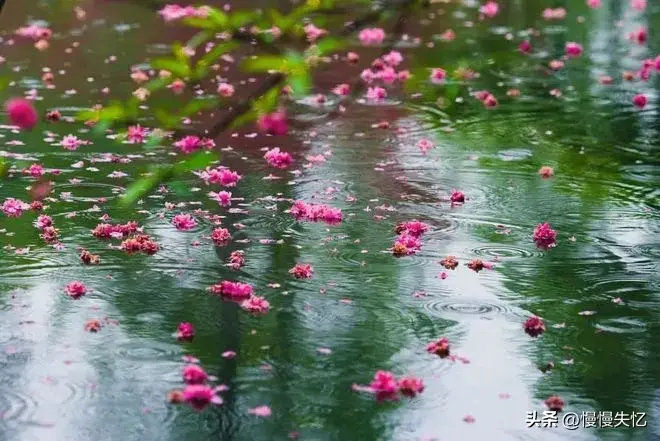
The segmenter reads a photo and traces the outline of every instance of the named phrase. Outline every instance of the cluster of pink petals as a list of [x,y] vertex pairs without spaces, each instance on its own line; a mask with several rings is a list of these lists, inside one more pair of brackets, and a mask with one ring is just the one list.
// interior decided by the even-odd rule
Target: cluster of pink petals
[[209,9],[205,7],[182,6],[175,4],[168,4],[157,13],[167,22],[175,21],[187,18],[204,18],[208,16]]
[[192,215],[188,214],[176,214],[172,220],[172,224],[176,227],[177,230],[184,231],[190,230],[194,228],[197,224],[196,220]]
[[209,376],[202,367],[196,364],[189,364],[184,367],[182,375],[184,382],[189,385],[202,384],[209,380]]
[[41,239],[45,242],[49,244],[57,244],[59,241],[59,229],[55,228],[53,221],[51,217],[46,215],[39,215],[37,219],[34,224],[37,229],[39,229]]
[[579,43],[573,42],[568,42],[565,47],[565,51],[566,55],[570,58],[575,58],[580,56],[581,55],[583,51],[583,47]]
[[327,34],[327,30],[316,27],[314,24],[310,23],[304,26],[304,30],[308,42],[313,43],[318,39],[326,35]]
[[33,24],[29,26],[18,28],[15,33],[19,36],[32,39],[36,41],[40,40],[49,39],[52,37],[52,31],[48,28]]
[[120,245],[120,249],[128,254],[132,254],[140,252],[149,255],[153,255],[157,253],[160,249],[160,245],[149,237],[148,235],[142,234],[137,235],[127,239],[123,241]]
[[647,6],[647,0],[630,0],[631,7],[634,9],[641,11],[645,10]]
[[552,229],[548,223],[544,223],[542,224],[538,224],[536,228],[534,229],[532,237],[537,246],[540,248],[548,249],[556,246],[556,231]]
[[149,129],[141,126],[139,124],[137,125],[128,127],[127,135],[127,139],[130,143],[137,144],[143,144],[149,134]]
[[414,220],[398,223],[394,231],[398,234],[407,234],[414,237],[420,237],[429,230],[429,225],[415,219]]
[[477,272],[477,273],[484,269],[486,269],[490,270],[494,268],[494,264],[491,262],[485,262],[480,259],[474,259],[467,263],[466,262],[466,266],[473,271]]
[[30,130],[35,127],[38,121],[38,115],[32,103],[26,99],[20,98],[15,98],[7,101],[4,106],[9,119],[12,124],[24,130]]
[[428,151],[434,148],[434,144],[429,140],[424,138],[424,139],[419,140],[417,143],[417,147],[419,148],[423,155],[426,155]]
[[288,126],[286,113],[283,109],[269,114],[261,115],[258,120],[257,123],[258,128],[262,133],[277,136],[286,135],[288,132]]
[[366,28],[360,31],[358,38],[363,46],[372,46],[381,44],[385,38],[386,35],[384,30],[381,28]]
[[635,106],[639,108],[644,108],[646,105],[648,101],[647,97],[643,94],[638,94],[634,96],[632,101]]
[[241,308],[249,312],[257,314],[262,314],[266,313],[270,309],[270,305],[268,301],[263,297],[254,295],[240,303]]
[[479,12],[485,16],[491,18],[497,15],[499,11],[499,4],[493,1],[488,1],[488,2],[480,7]]
[[313,204],[298,200],[294,202],[289,212],[298,220],[301,220],[313,222],[324,222],[330,225],[336,225],[342,222],[343,216],[341,209],[332,207],[325,204]]
[[213,241],[216,246],[225,246],[230,242],[231,238],[231,234],[227,229],[223,228],[215,228],[212,232],[210,236],[211,240]]
[[368,87],[366,98],[369,100],[378,102],[384,100],[387,96],[387,92],[384,88],[376,86],[377,87]]
[[307,279],[312,277],[314,272],[313,266],[310,264],[297,264],[289,270],[289,274],[293,275],[296,279]]
[[185,322],[181,322],[177,328],[176,336],[179,341],[192,341],[195,335],[195,329],[191,323]]
[[452,204],[464,203],[466,198],[465,199],[465,195],[462,191],[456,190],[452,190],[452,192],[449,198]]
[[96,264],[100,263],[100,256],[98,255],[93,254],[87,250],[83,249],[82,249],[79,257],[83,264],[87,265]]
[[110,238],[123,238],[135,233],[140,229],[139,225],[135,222],[131,221],[125,224],[116,224],[116,225],[104,223],[98,224],[92,232],[92,235],[96,237],[105,239]]
[[65,287],[65,291],[67,295],[74,299],[79,299],[87,293],[87,288],[83,282],[79,281],[72,281]]
[[251,284],[224,280],[219,283],[215,284],[208,288],[211,293],[230,298],[230,299],[239,300],[247,299],[254,295],[254,290]]
[[332,89],[332,91],[335,95],[342,96],[348,96],[350,93],[350,85],[347,83],[343,83],[336,86]]
[[63,137],[60,143],[61,146],[70,151],[75,151],[79,149],[83,145],[91,144],[90,142],[85,140],[80,139],[74,135],[67,135]]
[[427,352],[437,355],[442,358],[446,357],[450,355],[450,345],[449,341],[445,336],[435,341],[429,343],[426,348]]
[[524,54],[528,54],[532,52],[532,45],[530,41],[529,40],[525,40],[520,43],[519,48],[520,52]]
[[586,4],[591,8],[595,9],[601,7],[601,0],[586,0]]
[[7,198],[3,203],[0,208],[5,215],[9,217],[20,217],[24,211],[30,209],[30,205],[18,199],[12,198]]
[[540,317],[534,315],[530,317],[524,322],[523,327],[524,331],[529,335],[533,337],[537,337],[544,333],[546,329],[545,330],[545,325],[543,321]]
[[560,7],[558,8],[547,8],[543,10],[542,15],[544,19],[548,21],[553,20],[563,20],[566,16],[567,12],[565,8]]
[[484,107],[488,108],[488,109],[497,107],[499,103],[496,98],[493,94],[486,90],[481,90],[483,91],[478,91],[473,94],[475,97],[483,103]]
[[35,221],[35,227],[40,230],[41,230],[47,227],[52,227],[53,225],[53,221],[51,217],[47,215],[40,215],[36,218],[38,219]]
[[205,170],[197,173],[200,178],[207,184],[219,184],[226,187],[234,187],[242,177],[240,174],[225,167],[220,166],[215,168],[208,168]]
[[647,28],[641,28],[632,32],[628,35],[629,40],[630,40],[637,43],[641,45],[645,44],[648,38],[648,33],[646,29]]
[[285,169],[289,167],[292,163],[293,159],[290,153],[286,152],[282,152],[278,146],[274,148],[270,149],[265,153],[264,158],[268,164],[276,168]]
[[447,72],[444,69],[440,68],[432,68],[431,71],[430,77],[429,77],[431,82],[435,84],[440,84],[444,82],[447,76]]
[[373,393],[378,401],[391,400],[397,400],[400,395],[411,398],[423,392],[424,386],[422,380],[412,376],[404,377],[398,380],[393,373],[386,371],[377,371],[368,388],[363,388],[355,385],[353,389],[364,390]]
[[41,177],[44,173],[44,169],[42,165],[38,164],[34,163],[36,164],[31,164],[28,168],[23,170],[23,173],[31,176],[35,178],[37,178]]
[[235,92],[235,90],[234,86],[228,83],[224,82],[223,82],[218,85],[217,92],[220,96],[227,98],[233,96]]
[[222,191],[218,192],[210,192],[209,195],[211,198],[218,202],[219,205],[223,207],[227,207],[231,206],[232,197],[232,193],[227,191]]
[[242,250],[234,250],[230,255],[228,265],[231,269],[236,270],[240,269],[245,263],[245,252]]
[[173,145],[178,148],[181,152],[185,154],[189,154],[197,150],[202,149],[212,149],[215,145],[214,141],[210,139],[206,138],[201,138],[197,136],[191,135],[183,138],[174,143]]
[[421,238],[425,232],[427,232],[429,228],[427,224],[417,220],[408,221],[400,223],[395,227],[395,231],[398,235],[394,242],[392,249],[392,253],[397,257],[409,255],[417,253],[421,248],[422,245]]

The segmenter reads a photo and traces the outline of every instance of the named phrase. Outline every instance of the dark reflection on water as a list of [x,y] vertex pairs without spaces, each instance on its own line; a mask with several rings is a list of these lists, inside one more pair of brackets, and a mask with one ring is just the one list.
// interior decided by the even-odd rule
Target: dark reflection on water
[[[650,1],[647,13],[633,13],[625,2],[604,0],[600,10],[590,12],[582,2],[503,2],[501,14],[491,22],[476,22],[476,3],[431,5],[436,18],[413,21],[408,32],[434,42],[433,49],[420,44],[407,66],[470,67],[482,74],[475,80],[438,86],[419,83],[422,94],[410,111],[396,105],[376,106],[353,103],[345,117],[335,118],[306,101],[295,104],[294,136],[280,139],[242,134],[218,140],[224,163],[245,175],[233,192],[245,214],[220,209],[206,195],[211,189],[191,176],[189,197],[158,193],[133,210],[120,211],[110,203],[147,165],[149,157],[134,157],[129,165],[89,161],[117,146],[102,138],[72,154],[43,141],[44,132],[18,134],[2,129],[2,151],[28,154],[61,172],[55,194],[72,193],[47,208],[61,230],[64,250],[44,246],[27,216],[0,222],[0,440],[284,440],[295,431],[304,439],[343,440],[491,439],[496,440],[651,440],[659,437],[660,377],[659,186],[657,75],[647,83],[620,81],[621,70],[633,70],[660,49],[657,38],[646,47],[631,48],[624,33],[639,26],[659,27],[660,11]],[[43,107],[58,106],[65,115],[105,99],[99,90],[107,86],[119,97],[132,91],[128,68],[167,51],[165,32],[182,41],[186,34],[164,26],[143,7],[123,1],[87,4],[88,20],[75,22],[68,1],[6,6],[1,19],[4,40],[28,17],[48,17],[56,32],[50,50],[39,53],[23,43],[4,47],[5,73],[15,81],[2,98],[39,87]],[[543,410],[542,400],[552,393],[564,397],[569,411],[647,412],[648,429],[527,429],[526,412]],[[165,404],[166,392],[179,386],[184,353],[193,355],[228,388],[223,406],[200,413]],[[163,247],[156,256],[127,256],[88,234],[105,212],[118,222],[137,220]],[[422,397],[395,404],[380,404],[351,390],[352,383],[366,384],[378,368],[422,376],[427,387]],[[222,279],[246,280],[271,302],[272,310],[263,317],[248,316],[235,304],[208,295],[206,287]],[[221,214],[235,241],[226,248],[214,248],[206,239],[214,225],[202,219],[193,232],[176,232],[169,221],[177,213],[198,208]],[[339,227],[297,223],[285,212],[291,199],[322,201],[343,208],[347,220]],[[397,260],[389,254],[395,222],[417,218],[432,225],[420,254]],[[301,175],[266,168],[261,148],[277,146],[293,153]],[[475,273],[461,265],[443,280],[439,260],[448,255],[494,262],[495,270]],[[585,45],[585,55],[554,75],[544,67],[572,39]],[[530,238],[534,226],[547,220],[559,232],[558,247],[547,253],[535,248]],[[444,335],[452,340],[452,350],[470,363],[437,359],[425,353],[426,342]],[[548,331],[536,341],[523,334],[521,324],[531,312],[544,317]],[[0,199],[24,195],[30,178],[18,177],[0,183]],[[530,25],[544,32],[534,40],[535,56],[523,57],[515,49]],[[467,92],[486,88],[497,95],[501,107],[487,112]],[[82,301],[72,302],[61,291],[74,278],[94,289]],[[180,321],[193,322],[198,332],[193,343],[178,343],[172,336]],[[347,69],[331,67],[318,78],[321,91],[344,81]],[[297,262],[312,263],[316,274],[311,280],[295,281],[287,272]],[[41,68],[65,69],[54,90],[41,89]],[[79,245],[102,256],[101,266],[81,267],[76,250]],[[86,320],[108,317],[119,321],[94,335],[82,331]],[[569,8],[565,21],[546,23],[540,17],[544,6]],[[247,263],[235,272],[223,265],[234,249],[245,249]],[[648,94],[651,103],[641,112],[630,106],[631,96],[640,92]],[[267,420],[247,414],[249,407],[271,405],[274,414]],[[469,198],[462,206],[450,206],[445,197],[460,188]],[[303,168],[306,156],[330,152],[325,163]],[[542,164],[555,167],[556,177],[543,181],[536,173]],[[425,157],[415,145],[425,137],[437,146]],[[62,124],[47,127],[60,136],[76,132],[73,126]],[[456,30],[457,40],[443,43],[438,35],[449,27]],[[598,77],[607,74],[615,79],[612,86],[599,85]],[[389,120],[392,130],[371,128],[380,120]],[[166,212],[163,204],[183,202],[188,205]],[[506,98],[509,88],[521,89],[520,99]],[[74,41],[81,41],[80,49],[61,56]],[[538,367],[553,361],[555,370],[544,374]],[[121,145],[121,154],[138,153],[131,145]],[[235,359],[222,358],[228,349],[239,353]],[[6,245],[31,250],[22,256]],[[462,422],[468,413],[476,418],[474,425]],[[130,176],[107,178],[116,169]],[[563,91],[559,99],[549,95],[554,87]],[[263,180],[270,172],[282,179]],[[7,144],[19,138],[26,146]]]

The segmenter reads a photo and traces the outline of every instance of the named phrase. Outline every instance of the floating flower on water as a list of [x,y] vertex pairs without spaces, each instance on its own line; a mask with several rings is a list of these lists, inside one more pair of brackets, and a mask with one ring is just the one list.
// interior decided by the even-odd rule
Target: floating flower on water
[[435,147],[434,146],[434,145],[430,140],[426,139],[422,139],[418,141],[417,146],[424,155],[426,155],[429,150]]
[[310,264],[297,264],[289,270],[289,274],[293,275],[296,279],[307,279],[312,277],[314,272],[313,266]]
[[634,9],[641,11],[645,10],[647,5],[647,0],[630,0],[631,7]]
[[83,282],[79,281],[72,281],[65,287],[65,291],[67,295],[74,299],[79,299],[87,293],[87,288]]
[[125,224],[117,224],[117,225],[102,223],[97,225],[93,231],[92,229],[92,235],[98,238],[126,237],[138,231],[139,227],[136,222],[131,221]]
[[192,215],[188,214],[177,214],[172,220],[172,224],[178,229],[176,230],[184,231],[193,229],[197,224],[196,220]]
[[81,146],[87,144],[88,142],[80,139],[73,135],[66,135],[59,144],[67,150],[72,151],[78,150]]
[[185,383],[190,385],[191,384],[202,384],[206,382],[209,378],[209,377],[203,368],[195,364],[191,364],[184,367],[182,376]]
[[642,94],[638,94],[633,97],[633,103],[636,107],[640,108],[644,108],[646,106],[647,102],[647,98],[646,96]]
[[453,270],[457,267],[459,263],[456,257],[452,256],[448,256],[443,258],[440,260],[440,265],[447,269]]
[[16,35],[23,37],[32,39],[35,41],[43,40],[44,39],[48,39],[52,37],[52,31],[48,28],[33,24],[33,25],[22,27],[16,30]]
[[61,117],[61,113],[57,110],[51,110],[53,111],[48,111],[46,114],[46,119],[51,122],[56,122],[60,121]]
[[14,125],[24,130],[31,130],[38,123],[38,114],[31,102],[22,98],[14,98],[7,101],[6,102],[4,107],[8,115],[9,121]]
[[397,381],[393,373],[386,371],[377,371],[370,385],[370,387],[376,395],[377,400],[381,401],[384,400],[396,400],[399,389]]
[[578,57],[582,54],[583,50],[582,46],[578,43],[574,42],[567,42],[565,48],[565,52],[568,57],[573,58]]
[[366,28],[360,32],[358,37],[360,41],[363,46],[369,46],[378,45],[382,43],[386,35],[384,30],[380,28]]
[[100,256],[92,254],[92,253],[84,249],[82,249],[80,254],[80,258],[83,263],[87,265],[94,264],[98,264],[100,261]]
[[343,83],[336,86],[332,89],[332,92],[336,95],[341,96],[345,96],[349,95],[350,91],[350,85],[346,83]]
[[561,412],[563,409],[565,404],[563,400],[559,396],[553,395],[549,397],[545,400],[545,402],[546,406],[552,411]]
[[450,201],[453,203],[464,203],[465,201],[465,194],[462,192],[457,190],[453,190],[450,196]]
[[525,40],[520,43],[519,48],[520,52],[527,54],[531,53],[532,49],[531,41]]
[[232,193],[227,191],[221,191],[219,192],[210,192],[209,195],[212,198],[217,201],[219,205],[223,207],[227,207],[231,206]]
[[450,355],[450,345],[449,340],[445,337],[439,338],[439,340],[429,343],[426,348],[427,352],[437,355],[442,358],[446,357]]
[[247,311],[254,313],[263,314],[269,311],[270,305],[268,301],[263,297],[253,295],[241,303],[241,308]]
[[551,60],[549,63],[549,68],[555,71],[563,69],[565,64],[564,63],[563,61],[559,60]]
[[207,184],[219,184],[226,187],[234,187],[242,177],[240,174],[225,167],[219,167],[215,168],[209,168],[196,174]]
[[591,8],[595,9],[601,7],[601,0],[586,0],[586,4]]
[[490,1],[485,4],[481,6],[479,10],[481,14],[482,14],[487,17],[491,18],[497,15],[499,11],[499,4],[493,1]]
[[55,228],[52,226],[47,226],[49,227],[44,227],[41,231],[40,237],[47,243],[52,244],[56,243],[58,241],[59,237],[59,230]]
[[233,96],[235,92],[235,90],[234,86],[228,83],[223,82],[221,83],[220,83],[218,87],[217,92],[220,96],[227,98]]
[[402,395],[410,398],[414,397],[418,394],[422,393],[424,389],[424,385],[422,380],[413,376],[410,376],[399,379],[398,384],[399,391]]
[[316,27],[314,24],[310,23],[304,26],[304,30],[308,42],[313,43],[318,39],[323,36],[327,34],[327,30]]
[[192,341],[195,335],[195,329],[191,323],[183,322],[178,325],[176,336],[179,341],[188,341],[186,342]]
[[422,222],[415,219],[407,222],[402,222],[397,225],[395,229],[395,233],[400,234],[407,234],[411,236],[419,238],[420,237],[429,230],[428,225]]
[[270,149],[265,153],[264,158],[268,164],[274,167],[281,169],[286,169],[292,164],[293,160],[292,156],[287,152],[282,152],[278,147]]
[[35,178],[39,178],[40,177],[44,174],[44,169],[42,165],[34,163],[36,164],[31,164],[28,168],[24,170],[24,173],[29,175]]
[[85,331],[93,333],[96,333],[100,331],[102,327],[102,323],[98,320],[94,319],[87,321],[84,326]]
[[247,299],[253,296],[254,292],[253,288],[250,284],[246,283],[223,280],[219,283],[211,286],[207,289],[212,293],[239,300],[243,299]]
[[229,261],[228,265],[231,269],[236,270],[240,269],[245,263],[245,252],[242,250],[235,250],[230,254]]
[[51,217],[47,215],[39,215],[36,221],[35,222],[35,226],[40,230],[47,227],[53,226],[53,221]]
[[546,179],[551,177],[554,175],[554,171],[552,167],[548,166],[543,166],[539,169],[538,173],[542,178],[546,178]]
[[387,97],[387,92],[384,88],[380,87],[369,87],[366,96],[368,100],[377,101],[381,101]]
[[179,149],[182,153],[187,154],[191,153],[201,148],[208,149],[215,147],[215,144],[213,140],[206,138],[202,138],[195,136],[187,136],[172,144]]
[[556,246],[556,231],[552,229],[548,223],[544,223],[537,225],[533,232],[533,239],[537,246],[537,247],[547,249],[552,248]]
[[152,240],[148,235],[141,234],[125,240],[120,244],[120,249],[125,252],[129,254],[140,252],[150,255],[156,254],[160,249],[159,244]]
[[253,408],[249,409],[248,408],[248,413],[252,415],[263,417],[267,417],[271,416],[272,412],[271,408],[268,406],[264,405]]
[[394,242],[392,250],[393,254],[398,257],[415,254],[420,250],[422,245],[420,240],[416,237],[406,233],[403,233],[396,238]]
[[208,16],[209,11],[207,7],[182,6],[175,4],[168,4],[157,13],[167,22],[174,21],[189,17],[204,18]]
[[636,42],[641,45],[645,44],[647,40],[648,36],[647,30],[645,28],[641,28],[639,29],[634,31],[629,34],[628,37],[630,40]]
[[199,384],[193,384],[186,386],[183,392],[185,402],[187,403],[196,410],[200,411],[206,408],[210,404],[214,404],[219,405],[223,403],[222,399],[217,394],[217,390],[207,385]]
[[482,260],[478,259],[473,259],[473,260],[466,264],[468,268],[476,272],[480,271],[486,267],[485,263]]
[[29,209],[30,207],[28,204],[18,199],[11,198],[7,198],[2,204],[1,208],[4,214],[9,217],[20,217],[24,211]]
[[260,116],[257,122],[257,126],[262,133],[278,136],[285,135],[288,133],[288,128],[286,112],[283,110],[279,110],[276,112]]
[[341,210],[324,204],[309,204],[302,201],[295,201],[293,205],[290,209],[290,213],[298,220],[304,220],[314,222],[321,221],[331,225],[335,225],[341,223],[343,216]]
[[474,416],[470,415],[466,415],[463,419],[464,422],[470,424],[475,422],[476,420]]
[[447,74],[447,73],[444,69],[440,68],[433,68],[431,71],[430,77],[430,81],[435,84],[440,84],[444,82],[446,78]]
[[177,389],[173,390],[171,390],[167,395],[167,401],[171,404],[181,404],[185,402],[184,394],[183,390]]
[[146,82],[149,81],[149,77],[147,73],[146,74],[143,70],[137,69],[132,72],[131,72],[130,76],[133,81],[138,84],[141,84]]
[[543,334],[546,330],[545,325],[543,321],[540,317],[534,315],[528,318],[523,324],[523,328],[527,334],[533,337],[537,337]]
[[210,237],[216,246],[223,246],[227,244],[231,239],[231,234],[227,229],[223,228],[215,228],[212,232]]
[[393,50],[388,53],[384,56],[382,57],[384,62],[389,65],[393,67],[397,66],[403,61],[403,57],[401,53]]
[[128,141],[135,144],[141,144],[145,142],[146,138],[149,134],[149,129],[136,124],[135,126],[128,126],[127,139]]
[[184,81],[180,79],[177,79],[170,83],[167,87],[172,90],[173,93],[178,95],[182,94],[185,89],[186,85]]

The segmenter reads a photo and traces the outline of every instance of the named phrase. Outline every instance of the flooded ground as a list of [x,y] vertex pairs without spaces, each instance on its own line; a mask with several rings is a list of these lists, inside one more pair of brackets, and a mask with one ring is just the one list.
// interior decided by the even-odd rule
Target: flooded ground
[[[637,12],[625,1],[603,0],[603,7],[591,11],[583,2],[503,2],[499,16],[480,23],[476,3],[431,4],[428,15],[409,22],[405,65],[415,73],[422,63],[452,71],[463,65],[481,73],[478,78],[436,86],[420,80],[406,94],[421,93],[405,108],[394,95],[380,106],[354,102],[341,118],[329,117],[330,104],[291,103],[292,131],[285,137],[265,137],[246,130],[216,140],[224,164],[244,175],[233,191],[232,209],[222,208],[206,195],[211,189],[191,173],[187,193],[155,192],[134,209],[118,209],[113,202],[157,157],[169,162],[171,146],[150,151],[93,135],[77,123],[43,124],[27,134],[2,126],[0,150],[60,171],[46,211],[61,231],[61,250],[42,243],[31,212],[17,219],[0,216],[0,440],[192,441],[203,440],[425,440],[660,440],[660,185],[658,74],[647,81],[624,81],[621,74],[660,52],[660,40],[652,37],[643,47],[627,41],[626,34],[638,28],[660,29],[660,4]],[[187,36],[175,26],[166,26],[149,8],[125,2],[82,3],[88,17],[77,21],[70,1],[8,3],[1,15],[3,72],[12,82],[2,93],[4,100],[36,88],[38,110],[57,108],[67,117],[88,106],[128,96],[135,88],[129,68],[168,51],[167,43]],[[527,412],[543,412],[549,395],[561,395],[569,412],[645,413],[646,428],[527,428]],[[167,392],[180,386],[184,354],[198,358],[206,371],[228,386],[223,405],[200,412],[166,403]],[[128,255],[89,234],[106,213],[117,224],[136,220],[162,247],[156,255]],[[352,384],[368,384],[378,369],[421,377],[427,389],[415,399],[381,403],[352,389]],[[272,304],[267,315],[255,316],[205,290],[222,279],[246,281]],[[418,218],[430,226],[419,254],[396,259],[390,252],[396,223]],[[338,226],[297,222],[287,211],[291,200],[328,203],[343,210],[345,220]],[[197,211],[195,229],[178,232],[170,222],[174,215],[197,210],[223,215],[222,224],[232,232],[232,244],[217,248],[206,238],[216,226]],[[20,39],[9,45],[16,28],[43,19],[55,32],[50,48],[42,53]],[[317,81],[318,93],[359,73],[376,53],[363,52],[360,66],[330,65]],[[35,179],[18,173],[0,183],[0,201],[12,196],[29,200],[27,189]],[[277,147],[293,153],[295,173],[273,169],[264,162],[262,147]],[[549,60],[561,57],[567,41],[580,41],[585,53],[556,73],[547,68]],[[532,240],[532,230],[545,221],[558,231],[556,248],[541,251]],[[446,335],[458,360],[442,359],[426,352],[426,343]],[[547,331],[537,339],[524,334],[521,324],[533,313],[544,318]],[[91,290],[81,301],[72,301],[62,290],[72,280],[82,280]],[[530,57],[519,53],[518,46],[531,26],[541,31]],[[69,133],[94,142],[72,152],[54,144]],[[487,88],[499,99],[499,107],[487,110],[469,92]],[[191,343],[178,342],[174,336],[179,322],[191,322],[198,332]],[[246,265],[237,272],[224,266],[232,250],[245,250]],[[312,279],[296,280],[287,272],[297,263],[313,264]],[[565,20],[543,21],[542,9],[564,5],[569,10]],[[79,246],[101,256],[101,265],[82,266]],[[494,264],[493,270],[473,271],[463,264],[477,258]],[[40,79],[46,66],[55,74],[55,89],[45,89]],[[438,264],[444,256],[455,255],[461,263],[453,272]],[[650,103],[641,111],[630,102],[637,93],[647,94]],[[106,324],[99,333],[84,332],[89,319],[100,319]],[[464,204],[451,204],[447,198],[455,188],[467,195]],[[268,405],[273,415],[262,419],[247,410]],[[544,180],[536,173],[542,165],[554,167],[555,176]],[[436,146],[424,155],[417,145],[424,138]],[[440,36],[452,28],[457,38],[449,43]],[[384,119],[392,125],[388,130],[372,127]],[[112,161],[105,153],[114,153],[131,162]],[[507,97],[507,89],[520,89],[520,97]],[[600,84],[603,74],[613,77],[612,85]],[[320,154],[326,161],[308,162]]]

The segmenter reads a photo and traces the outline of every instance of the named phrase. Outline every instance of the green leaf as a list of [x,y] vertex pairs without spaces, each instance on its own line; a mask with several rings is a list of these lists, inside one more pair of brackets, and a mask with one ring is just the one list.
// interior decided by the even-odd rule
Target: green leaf
[[[190,69],[187,58],[184,63],[184,61],[180,59],[166,58],[160,58],[158,59],[154,59],[151,63],[151,67],[155,69],[164,70],[171,72],[175,76],[180,78],[184,78],[190,75]],[[150,83],[154,82],[159,80],[153,80]]]
[[10,163],[4,159],[2,158],[0,158],[0,178],[4,178],[7,174],[10,167]]
[[129,186],[126,192],[119,200],[119,205],[122,207],[127,207],[132,205],[151,191],[157,186],[168,179],[172,174],[173,169],[172,166],[158,167],[148,176],[143,177]]
[[195,76],[196,78],[200,78],[204,77],[207,73],[208,67],[212,65],[220,56],[233,50],[239,46],[239,43],[234,41],[222,44],[216,46],[210,51],[203,56],[198,62],[196,67]]
[[280,28],[280,30],[284,31],[283,26],[284,26],[285,18],[279,11],[274,9],[271,9],[267,12],[270,16],[273,25],[279,28]]
[[240,127],[250,122],[257,120],[259,114],[254,110],[250,110],[234,120],[229,128],[235,129]]
[[237,29],[244,26],[250,22],[256,19],[260,14],[255,11],[237,11],[232,13],[229,19],[231,29]]
[[209,99],[196,99],[189,101],[179,113],[179,117],[186,117],[194,114],[202,110],[212,108],[216,106],[219,100],[214,97]]
[[275,71],[286,72],[287,66],[286,59],[280,56],[274,55],[262,55],[258,57],[246,60],[243,64],[243,69],[249,72],[264,72]]
[[259,114],[271,113],[275,109],[277,108],[281,91],[280,87],[274,87],[256,101],[253,106],[254,111],[255,111]]
[[214,32],[211,32],[207,30],[204,30],[197,33],[186,43],[186,47],[190,48],[195,49],[204,43],[208,41],[214,36]]
[[300,74],[289,77],[288,82],[292,89],[294,97],[302,97],[308,94],[311,88],[312,84],[312,80],[310,75],[306,72]]
[[174,192],[176,196],[183,197],[191,196],[193,194],[189,187],[185,182],[181,181],[173,181],[168,184],[168,185]]
[[184,160],[178,163],[175,168],[175,174],[180,174],[194,171],[202,169],[206,167],[219,159],[219,155],[214,151],[202,151],[188,157]]
[[322,56],[332,52],[335,52],[345,47],[347,43],[345,40],[334,38],[325,38],[315,45],[315,55]]
[[212,30],[222,30],[222,28],[208,18],[194,17],[188,17],[183,20],[183,23],[189,26],[201,29]]
[[166,128],[173,128],[177,126],[180,121],[178,117],[167,112],[167,110],[160,108],[154,110],[154,114],[160,124]]
[[216,8],[209,7],[208,19],[215,24],[218,28],[223,29],[227,28],[229,24],[229,18],[227,14]]
[[0,77],[0,91],[4,90],[8,86],[11,81],[9,77]]

